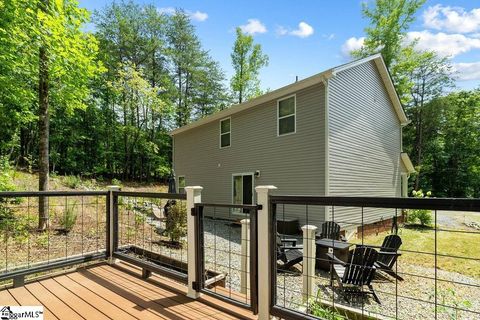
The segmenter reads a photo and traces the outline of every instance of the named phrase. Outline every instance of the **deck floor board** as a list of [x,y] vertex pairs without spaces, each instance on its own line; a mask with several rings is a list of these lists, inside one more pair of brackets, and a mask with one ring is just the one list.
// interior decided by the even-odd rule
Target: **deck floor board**
[[168,279],[154,275],[148,280],[141,279],[141,269],[123,263],[115,267],[104,264],[77,270],[77,271],[29,283],[23,287],[0,290],[0,305],[43,305],[45,309],[45,319],[61,320],[66,319],[70,320],[93,319],[105,320],[114,319],[125,320],[129,319],[148,320],[180,320],[203,319],[256,319],[248,311],[233,307],[226,309],[224,302],[218,303],[218,309],[208,300],[193,300],[185,296],[185,287]]

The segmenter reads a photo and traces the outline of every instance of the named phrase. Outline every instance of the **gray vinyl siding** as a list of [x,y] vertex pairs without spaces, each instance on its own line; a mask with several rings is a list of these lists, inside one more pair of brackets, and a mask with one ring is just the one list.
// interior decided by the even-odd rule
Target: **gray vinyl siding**
[[[330,80],[328,121],[329,131],[329,195],[336,196],[358,196],[399,197],[401,193],[401,167],[400,163],[401,141],[400,123],[391,102],[374,62],[371,61],[340,72]],[[334,208],[334,220],[341,222],[347,228],[349,222],[362,222],[362,210],[358,208]],[[390,218],[395,214],[395,210],[381,209],[367,209],[363,213],[363,222],[369,223]]]
[[[260,172],[260,177],[254,179],[254,186],[263,185],[276,185],[278,194],[305,195],[324,195],[325,179],[324,171],[325,141],[324,135],[325,101],[323,83],[296,92],[296,133],[277,137],[277,99],[231,115],[231,147],[219,149],[219,121],[215,121],[178,134],[174,136],[174,169],[177,176],[185,176],[186,184],[203,186],[202,198],[203,202],[232,203],[232,174]],[[303,225],[306,221],[304,207],[297,209],[285,209],[285,217],[298,217]],[[310,223],[324,221],[323,210],[309,213]],[[225,213],[217,212],[217,216],[225,217]]]

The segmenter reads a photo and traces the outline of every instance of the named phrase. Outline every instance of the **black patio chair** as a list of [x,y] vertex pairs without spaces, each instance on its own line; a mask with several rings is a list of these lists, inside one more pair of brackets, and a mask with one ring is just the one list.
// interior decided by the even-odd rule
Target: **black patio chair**
[[[375,264],[377,270],[384,272],[401,281],[405,280],[393,270],[398,257],[402,255],[398,251],[402,243],[401,237],[395,234],[392,234],[385,237],[383,242],[379,250]],[[358,247],[364,246],[365,247],[370,247],[367,245],[358,245]]]
[[[371,294],[377,303],[382,304],[375,292],[371,283],[375,275],[376,268],[374,265],[377,258],[377,252],[375,249],[367,247],[356,247],[350,254],[348,262],[346,263],[336,257],[331,253],[327,254],[333,265],[332,270],[346,301],[350,303],[349,296],[363,296],[367,294]],[[333,288],[333,278],[330,282]],[[364,286],[369,289],[364,290]]]
[[317,233],[316,237],[320,239],[328,239],[346,241],[345,237],[340,233],[340,229],[341,229],[339,224],[333,221],[327,221],[322,224],[320,233]]
[[279,268],[285,270],[303,261],[303,245],[297,245],[297,239],[284,239],[277,233],[277,260],[281,260],[283,264]]

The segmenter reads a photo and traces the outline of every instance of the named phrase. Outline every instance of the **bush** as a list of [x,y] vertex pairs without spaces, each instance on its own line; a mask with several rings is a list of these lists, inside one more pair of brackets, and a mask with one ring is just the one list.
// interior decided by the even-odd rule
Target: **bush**
[[75,210],[76,208],[77,203],[73,203],[72,205],[68,206],[65,207],[65,211],[63,216],[60,219],[59,223],[63,232],[68,233],[72,230],[76,223],[77,218],[77,214]]
[[166,216],[166,225],[165,234],[170,237],[171,242],[179,242],[180,238],[187,234],[187,212],[186,207],[181,205],[181,203],[177,202],[169,207]]
[[73,175],[71,176],[64,176],[63,182],[65,186],[66,186],[72,189],[76,189],[82,185],[82,181],[80,177],[78,176]]
[[[412,224],[416,224],[419,223],[423,226],[430,226],[432,223],[432,217],[431,210],[421,209],[415,209],[413,210],[409,210],[408,215],[407,221]],[[431,196],[431,192],[429,190],[425,195],[422,190],[418,190],[418,191],[413,190],[412,195],[416,198],[428,198]]]
[[15,190],[15,186],[13,183],[12,173],[13,171],[7,158],[5,157],[0,157],[0,191],[13,191]]

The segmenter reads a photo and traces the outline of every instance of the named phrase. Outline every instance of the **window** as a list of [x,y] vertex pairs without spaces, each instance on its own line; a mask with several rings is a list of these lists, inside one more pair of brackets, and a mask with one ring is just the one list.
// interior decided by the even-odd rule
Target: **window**
[[185,178],[184,176],[179,176],[178,179],[178,191],[180,194],[184,194],[185,192],[186,183]]
[[231,143],[231,120],[232,119],[228,118],[220,121],[220,148],[229,147]]
[[295,96],[292,96],[278,101],[278,107],[277,105],[278,112],[277,116],[278,120],[277,125],[277,132],[279,136],[296,132],[296,121],[295,117],[296,107],[296,100]]

